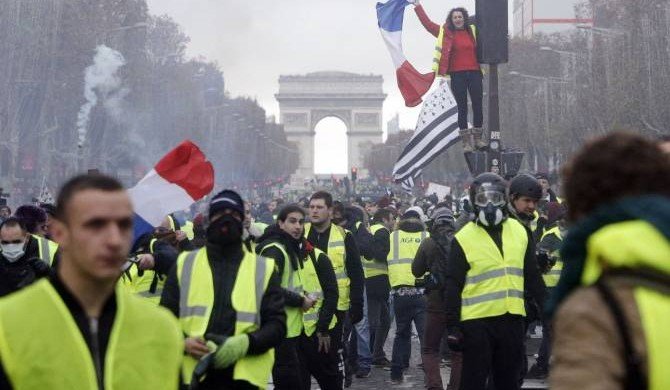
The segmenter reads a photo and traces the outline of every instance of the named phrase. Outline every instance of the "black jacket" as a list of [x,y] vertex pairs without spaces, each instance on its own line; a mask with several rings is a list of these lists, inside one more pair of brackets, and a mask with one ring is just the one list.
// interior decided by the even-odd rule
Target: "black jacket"
[[[345,249],[345,265],[348,276],[350,280],[350,300],[352,310],[362,310],[363,306],[364,278],[363,270],[359,252],[356,242],[351,232],[347,232],[344,239]],[[313,225],[307,237],[308,241],[323,252],[327,253],[328,245],[332,225],[322,233],[318,233]]]
[[[389,230],[385,228],[379,229],[372,235],[374,250],[372,259],[377,262],[386,264],[388,255],[390,251],[390,234]],[[390,291],[390,285],[388,275],[379,275],[365,279],[366,287],[366,293],[369,298],[384,299],[388,299]]]
[[[459,325],[460,321],[461,303],[461,296],[465,283],[467,273],[470,268],[463,250],[458,242],[455,238],[451,243],[451,247],[446,267],[445,284],[445,298],[447,321],[447,327],[453,327]],[[528,243],[524,258],[524,291],[528,298],[532,299],[540,308],[544,302],[546,293],[545,285],[538,268],[535,256],[535,246],[531,232],[526,227],[526,232],[528,236]],[[502,250],[502,226],[490,228],[484,228],[493,240],[501,252]]]
[[[231,298],[232,291],[244,253],[240,243],[224,247],[208,243],[206,247],[209,263],[211,268],[214,288],[214,301],[213,308],[205,334],[211,334],[221,336],[233,336],[236,318],[236,313],[232,307]],[[261,325],[259,329],[249,334],[249,355],[258,355],[278,346],[286,335],[286,319],[283,295],[280,285],[280,276],[274,271],[266,291],[262,299],[260,311],[261,319]],[[176,265],[170,272],[163,291],[160,304],[168,309],[178,318],[179,314],[180,291],[177,276]],[[231,383],[233,366],[226,369],[211,371],[202,384],[202,388],[220,388]]]
[[50,266],[39,258],[39,252],[37,240],[30,235],[26,248],[25,254],[15,262],[10,262],[0,254],[0,297],[14,292],[26,286],[31,284],[38,279],[50,275]]
[[[97,348],[94,347],[93,338],[90,326],[90,320],[83,308],[54,272],[50,279],[53,286],[72,316],[86,343],[89,350],[93,356],[97,355],[100,362],[104,362],[111,332],[115,317],[116,311],[116,298],[113,293],[104,305],[100,316],[98,320]],[[0,390],[10,390],[14,388],[9,382],[1,362],[0,363]],[[98,381],[101,383],[104,377],[105,364],[100,364]]]
[[427,310],[435,312],[444,312],[444,287],[443,282],[445,279],[446,269],[446,265],[448,254],[448,248],[443,247],[432,237],[427,237],[421,244],[412,263],[412,272],[416,278],[422,278],[427,271],[435,276],[442,284],[441,288],[432,289],[426,291],[427,299]]

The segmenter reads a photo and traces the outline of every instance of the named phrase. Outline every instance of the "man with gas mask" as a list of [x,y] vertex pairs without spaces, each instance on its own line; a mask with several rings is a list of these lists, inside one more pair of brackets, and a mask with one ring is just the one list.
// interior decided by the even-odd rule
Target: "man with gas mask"
[[240,196],[234,191],[224,190],[212,198],[209,208],[209,225],[207,229],[207,242],[204,248],[180,254],[176,265],[169,274],[161,300],[161,305],[166,307],[179,317],[185,337],[185,356],[182,374],[184,383],[194,385],[199,389],[249,389],[264,388],[270,375],[274,361],[273,349],[281,343],[286,334],[286,317],[280,279],[273,261],[244,250],[242,241],[244,204]]
[[542,186],[533,176],[526,174],[519,174],[513,178],[509,183],[508,192],[509,202],[508,207],[510,212],[510,216],[518,221],[529,229],[533,233],[534,242],[537,242],[542,235],[547,220],[544,210],[538,210],[538,204],[542,196]]
[[29,240],[30,236],[25,227],[20,220],[14,217],[10,217],[0,224],[0,296],[4,296],[16,291],[30,284],[41,277],[47,276],[50,271],[49,265],[37,257],[38,248],[36,240]]
[[524,319],[525,313],[524,296],[525,292],[539,303],[544,301],[545,289],[536,264],[534,242],[529,232],[517,221],[508,217],[506,182],[499,176],[492,173],[485,173],[476,177],[470,187],[469,193],[476,217],[475,221],[468,223],[454,237],[446,266],[445,289],[446,319],[450,349],[463,351],[463,363],[461,379],[461,388],[472,390],[485,389],[489,375],[498,389],[519,389],[524,353]]

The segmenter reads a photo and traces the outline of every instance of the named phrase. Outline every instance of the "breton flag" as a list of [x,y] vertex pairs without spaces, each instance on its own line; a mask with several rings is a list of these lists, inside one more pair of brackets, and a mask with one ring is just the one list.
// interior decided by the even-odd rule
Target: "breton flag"
[[422,170],[418,170],[415,175],[409,177],[402,181],[401,182],[401,186],[402,188],[407,194],[412,195],[412,190],[415,184],[415,179],[416,179],[421,176],[422,172]]
[[390,0],[385,3],[377,3],[376,8],[378,20],[378,24],[383,38],[391,55],[396,71],[397,80],[398,86],[407,106],[412,107],[416,106],[422,102],[421,97],[428,91],[434,80],[435,76],[433,72],[426,74],[419,73],[408,61],[404,55],[402,47],[402,27],[405,7],[410,3],[405,0]]
[[420,174],[422,169],[438,156],[442,152],[459,141],[458,114],[457,105],[447,82],[443,82],[440,86],[431,93],[423,105],[414,134],[396,162],[393,172],[394,180],[398,182],[404,182],[403,188],[413,185],[413,180]]
[[132,200],[135,212],[134,225],[134,240],[147,233],[152,231],[154,227],[159,225],[168,214],[188,207],[211,192],[214,184],[214,171],[212,165],[198,147],[187,139],[163,157],[147,175],[128,191]]

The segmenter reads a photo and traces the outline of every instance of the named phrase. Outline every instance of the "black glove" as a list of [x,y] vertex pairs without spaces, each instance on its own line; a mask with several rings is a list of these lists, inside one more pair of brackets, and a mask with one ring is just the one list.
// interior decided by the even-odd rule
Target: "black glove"
[[455,352],[463,352],[463,345],[464,337],[460,327],[450,327],[448,330],[447,342],[450,349]]
[[349,311],[349,314],[352,325],[354,325],[361,321],[363,318],[363,307],[358,305],[352,305]]

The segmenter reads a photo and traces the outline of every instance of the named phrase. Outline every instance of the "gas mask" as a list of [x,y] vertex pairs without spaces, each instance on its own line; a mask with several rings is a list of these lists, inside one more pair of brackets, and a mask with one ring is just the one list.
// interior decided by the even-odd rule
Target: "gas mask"
[[486,190],[476,194],[474,200],[476,208],[477,216],[478,221],[484,226],[491,227],[500,225],[506,218],[507,214],[503,211],[506,204],[505,195],[498,191]]
[[0,245],[2,252],[2,256],[6,258],[11,263],[15,262],[22,257],[25,253],[24,243],[13,243],[11,244],[4,244]]
[[241,221],[238,220],[230,214],[225,214],[210,224],[207,229],[207,238],[208,242],[221,246],[226,246],[232,244],[240,243],[242,239],[243,226]]

